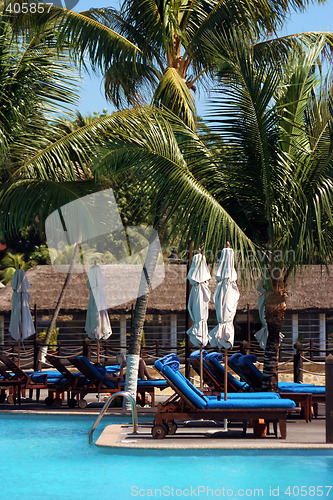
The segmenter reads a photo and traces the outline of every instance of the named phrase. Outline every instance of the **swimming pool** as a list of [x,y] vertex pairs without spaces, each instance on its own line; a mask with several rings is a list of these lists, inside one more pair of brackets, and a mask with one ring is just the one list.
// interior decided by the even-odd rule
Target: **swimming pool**
[[[0,417],[1,432],[0,447],[0,500],[84,500],[93,499],[104,500],[142,498],[277,498],[281,499],[302,498],[333,498],[333,488],[329,488],[333,483],[333,450],[283,450],[210,450],[200,451],[180,450],[171,452],[163,450],[147,451],[121,451],[115,454],[88,445],[87,434],[94,420],[94,416],[73,416],[5,415]],[[113,422],[128,422],[126,418],[105,416],[94,436],[95,440],[103,428]]]

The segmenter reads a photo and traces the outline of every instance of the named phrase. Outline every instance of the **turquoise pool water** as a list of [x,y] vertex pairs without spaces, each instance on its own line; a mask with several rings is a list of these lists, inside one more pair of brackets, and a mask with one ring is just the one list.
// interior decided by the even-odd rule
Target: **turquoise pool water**
[[[88,445],[87,434],[95,417],[36,416],[6,415],[0,417],[1,432],[0,445],[0,500],[83,500],[94,499],[103,500],[143,498],[276,498],[281,499],[304,498],[333,498],[333,450],[304,451],[300,450],[275,451],[271,450],[257,450],[223,451],[217,450],[168,452],[162,451],[129,453],[128,450],[114,454],[100,451],[97,447]],[[102,429],[111,423],[129,421],[118,418],[105,417],[100,425]],[[98,428],[93,439],[98,437]]]

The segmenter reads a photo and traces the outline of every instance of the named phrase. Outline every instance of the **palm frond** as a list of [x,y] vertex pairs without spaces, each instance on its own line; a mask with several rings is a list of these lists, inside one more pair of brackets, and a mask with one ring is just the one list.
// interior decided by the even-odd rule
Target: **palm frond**
[[196,112],[194,99],[190,91],[185,82],[181,77],[176,69],[172,68],[168,68],[159,83],[159,84],[154,93],[153,104],[169,109],[183,120],[191,129],[195,129],[195,120]]

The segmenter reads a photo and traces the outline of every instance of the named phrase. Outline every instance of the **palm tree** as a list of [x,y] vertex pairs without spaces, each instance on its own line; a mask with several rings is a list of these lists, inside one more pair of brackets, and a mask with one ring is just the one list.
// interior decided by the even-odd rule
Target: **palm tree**
[[262,53],[259,57],[255,49],[248,48],[242,35],[236,30],[232,36],[222,36],[212,41],[221,69],[219,74],[220,82],[213,104],[214,109],[215,131],[220,133],[224,143],[232,145],[232,152],[222,171],[229,188],[228,199],[222,197],[222,203],[252,241],[258,246],[266,292],[265,297],[266,319],[269,333],[264,358],[263,389],[277,391],[279,337],[287,306],[288,284],[298,267],[317,261],[326,266],[333,259],[333,213],[332,78],[322,79],[316,70],[316,62],[324,46],[324,40],[318,42],[310,49],[304,52],[292,52],[283,66],[266,64]]
[[1,269],[0,274],[3,283],[6,284],[10,282],[16,270],[20,268],[25,271],[30,268],[33,262],[26,262],[24,258],[24,254],[12,254],[11,252],[7,252],[0,262]]
[[[30,225],[36,225],[36,216],[40,220],[58,203],[73,199],[74,194],[85,192],[81,186],[76,186],[79,179],[86,181],[88,190],[92,188],[91,174],[86,167],[86,162],[82,161],[89,150],[86,145],[81,144],[62,151],[62,158],[53,159],[53,164],[58,163],[53,170],[50,166],[52,159],[49,155],[50,163],[46,162],[42,171],[30,169],[24,171],[22,167],[28,158],[33,157],[41,151],[48,155],[49,146],[67,134],[56,122],[56,113],[67,112],[66,107],[76,102],[78,87],[74,79],[76,74],[65,56],[59,56],[57,50],[43,46],[33,36],[26,45],[13,39],[11,25],[0,19],[0,167],[1,193],[11,189],[11,208],[2,215],[4,235],[19,238],[20,230]],[[44,197],[43,202],[37,205],[33,195],[30,198],[29,187],[25,182],[26,178],[44,180],[44,188],[52,189],[60,181],[67,181],[66,187],[50,198]],[[13,256],[9,254],[2,260],[2,265],[8,266],[13,260],[12,268],[24,266],[20,255]],[[26,220],[28,224],[22,225],[20,220],[25,204],[30,205],[29,216]],[[15,193],[11,188],[13,182],[22,189]],[[10,279],[12,271],[7,269],[4,278]],[[68,186],[73,186],[70,191]]]
[[[217,48],[221,67],[220,84],[214,101],[213,121],[219,125],[214,134],[220,133],[222,146],[209,149],[196,133],[172,113],[148,107],[122,111],[105,117],[58,140],[45,151],[28,159],[22,170],[26,179],[19,179],[2,191],[0,200],[5,216],[1,223],[6,224],[6,214],[13,213],[15,199],[28,192],[36,202],[32,207],[26,201],[19,217],[29,221],[37,207],[61,201],[54,194],[62,189],[68,194],[70,185],[57,184],[52,194],[49,182],[36,178],[30,173],[42,172],[67,151],[70,144],[92,144],[95,137],[108,137],[109,148],[100,159],[96,159],[91,174],[97,176],[100,171],[105,175],[110,168],[136,175],[145,183],[152,200],[152,212],[156,213],[158,206],[168,200],[168,209],[162,225],[176,228],[175,236],[179,237],[179,227],[183,227],[182,242],[192,238],[195,246],[203,246],[217,252],[228,238],[239,253],[240,264],[244,271],[251,266],[247,252],[256,250],[250,240],[254,240],[261,253],[257,260],[266,274],[266,316],[270,334],[265,355],[265,377],[266,389],[276,390],[278,336],[284,316],[287,285],[297,267],[311,261],[313,256],[325,263],[332,259],[332,190],[331,85],[329,79],[323,86],[315,70],[315,64],[324,45],[324,39],[306,53],[294,53],[282,64],[274,66],[267,51],[267,65],[263,53],[245,46],[243,35],[235,30],[232,37],[220,36],[212,41],[212,50]],[[77,190],[81,183],[71,183]],[[294,252],[290,260],[290,249]]]
[[[259,3],[252,0],[240,4],[232,0],[187,0],[180,2],[153,0],[148,2],[143,0],[124,0],[120,11],[110,8],[94,8],[80,13],[54,6],[50,9],[39,9],[18,15],[17,6],[27,3],[23,0],[17,0],[16,14],[13,14],[11,0],[2,0],[3,15],[10,20],[17,31],[43,35],[53,33],[59,46],[70,50],[75,61],[81,66],[87,67],[86,58],[94,71],[100,72],[103,76],[106,97],[120,109],[123,105],[152,104],[171,110],[194,130],[196,125],[196,115],[194,94],[199,83],[204,89],[211,81],[215,64],[209,46],[210,34],[222,30],[228,30],[233,26],[240,26],[247,35],[247,44],[265,38],[281,26],[290,9],[303,10],[309,4],[310,0],[263,0]],[[297,35],[302,42],[312,41],[316,34]],[[289,48],[295,37],[286,37],[282,40]],[[26,7],[18,10],[26,12]]]
[[[215,55],[210,43],[211,33],[217,31],[230,30],[230,26],[241,25],[243,30],[247,35],[246,43],[256,40],[265,33],[271,32],[281,24],[289,7],[304,8],[309,2],[299,0],[293,1],[262,2],[260,10],[252,1],[242,5],[241,10],[235,2],[221,0],[190,2],[183,4],[161,4],[157,2],[127,1],[120,12],[109,9],[94,9],[80,14],[54,7],[49,13],[28,15],[23,16],[20,23],[15,15],[15,22],[18,26],[30,28],[30,32],[43,34],[46,28],[56,33],[58,45],[70,47],[77,61],[84,65],[84,57],[88,56],[93,68],[101,71],[104,76],[106,96],[118,106],[130,103],[141,103],[150,99],[156,106],[174,111],[191,129],[195,131],[195,108],[192,93],[201,79],[208,84],[215,66]],[[141,339],[142,322],[145,306],[140,307],[140,301],[147,303],[147,296],[138,301],[139,315],[133,340],[137,337]],[[274,44],[282,48],[289,48],[295,40],[287,38]],[[303,42],[313,41],[318,35],[313,34],[297,36]],[[165,200],[159,199],[158,211],[164,218],[166,207]],[[170,191],[163,189],[160,191],[170,196]],[[137,347],[131,346],[130,351],[137,351]],[[260,43],[258,50],[263,49]]]
[[[309,3],[305,0],[281,0],[257,2],[244,2],[240,5],[233,0],[204,0],[166,3],[161,1],[125,0],[120,12],[110,9],[92,9],[81,14],[53,7],[49,13],[25,15],[23,20],[32,32],[42,33],[46,26],[54,29],[58,45],[71,46],[77,62],[84,65],[85,57],[89,59],[93,69],[101,71],[104,79],[105,94],[118,108],[125,104],[135,105],[149,102],[163,109],[169,109],[184,121],[193,131],[196,127],[196,112],[193,94],[200,83],[208,85],[213,76],[215,60],[211,53],[209,41],[212,32],[229,29],[233,26],[242,26],[243,31],[247,33],[247,43],[256,41],[263,35],[272,32],[281,25],[289,8],[302,9]],[[141,337],[148,301],[150,288],[148,283],[147,293],[137,300],[130,345],[127,374],[136,371]],[[165,200],[160,200],[155,217],[155,229],[160,230],[159,222],[168,210]],[[280,49],[292,46],[295,40],[287,37],[279,45]],[[303,42],[313,41],[314,34],[297,37]],[[131,391],[136,387],[134,375]],[[147,281],[143,273],[142,284]],[[151,262],[152,270],[155,263]]]

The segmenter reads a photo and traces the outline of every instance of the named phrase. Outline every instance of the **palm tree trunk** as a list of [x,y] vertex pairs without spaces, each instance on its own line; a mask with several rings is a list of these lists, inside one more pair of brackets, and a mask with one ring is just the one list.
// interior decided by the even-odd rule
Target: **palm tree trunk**
[[67,275],[60,294],[49,325],[39,354],[38,369],[41,370],[41,359],[46,355],[47,349],[48,344],[49,344],[52,332],[56,327],[56,321],[62,305],[65,292],[68,286],[73,267],[75,263],[80,247],[80,243],[76,243],[74,250],[73,256],[71,261]]
[[284,320],[286,308],[286,303],[287,291],[285,287],[284,278],[282,277],[281,279],[273,281],[273,290],[265,293],[265,314],[268,331],[268,337],[264,357],[263,380],[262,387],[263,391],[278,392],[278,362],[280,339],[280,333]]
[[[143,329],[150,293],[152,289],[152,283],[151,281],[155,271],[159,254],[160,243],[155,231],[150,241],[146,259],[141,276],[140,285],[140,289],[141,295],[137,298],[131,332],[130,342],[127,359],[125,386],[125,391],[128,391],[136,400],[138,371]],[[123,405],[123,409],[129,409],[130,405],[128,400],[124,400]]]

